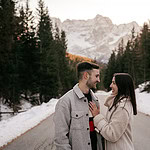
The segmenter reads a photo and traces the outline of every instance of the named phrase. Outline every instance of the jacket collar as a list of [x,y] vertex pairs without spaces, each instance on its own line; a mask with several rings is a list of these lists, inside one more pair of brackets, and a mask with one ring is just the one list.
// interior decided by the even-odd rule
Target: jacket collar
[[95,95],[93,91],[90,89],[91,94],[92,98],[92,100],[98,101],[98,99]]
[[[80,84],[78,82],[73,88],[74,91],[79,98],[80,99],[84,98],[85,96],[81,90],[80,89],[78,85]],[[90,88],[90,92],[93,100],[97,100],[97,99],[92,90]]]
[[[114,100],[116,95],[110,95],[106,100],[106,101],[104,105],[108,107],[112,106]],[[123,96],[122,96],[118,99],[120,99],[120,103],[123,102],[131,100],[129,99],[131,98],[126,98]]]
[[116,95],[110,95],[106,100],[104,104],[104,105],[108,107],[112,106],[114,99]]
[[84,97],[85,97],[81,90],[80,89],[78,85],[80,84],[78,82],[73,88],[74,91],[79,98],[80,99]]

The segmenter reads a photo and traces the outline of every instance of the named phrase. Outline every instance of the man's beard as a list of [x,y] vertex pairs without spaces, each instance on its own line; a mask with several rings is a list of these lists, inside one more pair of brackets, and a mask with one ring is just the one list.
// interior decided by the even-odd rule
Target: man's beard
[[[96,84],[91,82],[91,79],[89,79],[86,84],[89,89],[96,89]],[[97,83],[97,82],[96,81],[96,83]]]

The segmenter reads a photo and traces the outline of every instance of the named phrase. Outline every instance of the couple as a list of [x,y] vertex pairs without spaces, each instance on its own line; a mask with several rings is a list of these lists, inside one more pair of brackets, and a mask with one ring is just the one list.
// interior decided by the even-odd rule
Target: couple
[[108,108],[106,115],[107,116],[103,116],[99,107],[99,103],[97,99],[91,89],[96,89],[96,84],[100,81],[99,77],[100,77],[99,67],[97,64],[86,62],[82,62],[77,65],[77,75],[80,82],[74,86],[72,90],[68,91],[65,95],[62,96],[56,106],[55,111],[54,119],[55,127],[55,140],[56,150],[134,150],[132,138],[132,134],[131,125],[133,117],[133,113],[135,116],[137,113],[136,102],[133,81],[129,74],[121,73],[114,74],[110,87],[112,88],[112,93],[107,99],[105,104]]

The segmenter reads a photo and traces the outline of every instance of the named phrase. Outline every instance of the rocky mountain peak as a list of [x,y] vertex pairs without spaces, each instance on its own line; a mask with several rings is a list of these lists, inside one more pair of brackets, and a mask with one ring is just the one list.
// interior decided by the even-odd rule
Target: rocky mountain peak
[[98,14],[99,15],[95,15],[97,16],[93,19],[95,24],[96,23],[107,25],[110,26],[112,25],[112,20],[111,22],[110,18],[106,17],[104,17]]
[[66,32],[66,36],[68,43],[68,52],[77,55],[84,56],[89,58],[96,59],[100,61],[107,62],[109,57],[110,57],[111,52],[116,48],[121,40],[122,39],[124,40],[124,44],[127,44],[126,43],[131,36],[131,31],[134,26],[135,32],[140,32],[141,28],[135,21],[125,24],[116,25],[112,23],[111,19],[107,17],[104,17],[98,14],[95,18],[86,20],[70,20],[68,19],[63,22],[62,22],[57,18],[58,19],[52,18],[53,22],[57,23],[58,27],[62,29]]

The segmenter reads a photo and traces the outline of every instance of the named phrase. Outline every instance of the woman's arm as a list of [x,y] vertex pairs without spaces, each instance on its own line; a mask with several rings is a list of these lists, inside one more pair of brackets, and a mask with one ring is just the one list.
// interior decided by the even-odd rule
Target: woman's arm
[[108,121],[103,115],[99,113],[99,109],[96,107],[94,103],[90,103],[90,108],[89,108],[91,112],[94,117],[94,123],[95,127],[99,130],[100,134],[107,140],[113,142],[115,142],[119,140],[122,135],[125,131],[128,125],[130,120],[130,115],[132,115],[128,113],[131,111],[127,111],[127,109],[123,107],[120,107],[118,106],[114,113],[113,113],[109,122]]

